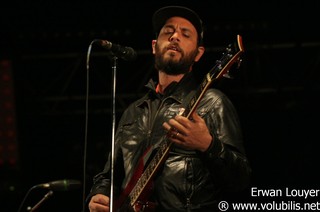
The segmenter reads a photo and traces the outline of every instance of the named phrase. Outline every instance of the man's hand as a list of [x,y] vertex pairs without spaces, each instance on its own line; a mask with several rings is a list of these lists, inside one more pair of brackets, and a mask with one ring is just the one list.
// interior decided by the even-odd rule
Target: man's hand
[[90,212],[109,212],[110,210],[110,209],[109,205],[110,201],[109,197],[101,194],[93,195],[89,203],[89,208]]
[[203,152],[207,150],[213,140],[213,139],[208,129],[204,120],[195,112],[192,115],[192,120],[180,115],[175,116],[175,118],[171,119],[167,122],[163,123],[163,127],[168,131],[168,137],[171,141],[180,146],[186,149],[194,150],[198,150]]

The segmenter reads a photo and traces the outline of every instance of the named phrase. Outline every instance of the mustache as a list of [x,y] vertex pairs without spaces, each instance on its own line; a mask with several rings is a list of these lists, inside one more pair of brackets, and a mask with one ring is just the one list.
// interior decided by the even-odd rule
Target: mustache
[[179,45],[178,43],[170,43],[166,48],[166,50],[174,50],[180,52],[182,52],[182,50]]

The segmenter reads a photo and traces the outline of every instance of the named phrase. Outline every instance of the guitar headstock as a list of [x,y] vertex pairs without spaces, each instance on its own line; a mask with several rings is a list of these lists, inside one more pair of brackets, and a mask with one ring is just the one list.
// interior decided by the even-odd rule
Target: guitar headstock
[[[231,79],[235,78],[234,77],[234,71],[236,71],[240,68],[242,60],[241,55],[238,55],[233,64],[232,63],[230,67],[223,75],[223,77]],[[242,41],[242,37],[239,35],[237,35],[237,41],[232,44],[228,44],[230,45],[226,48],[226,52],[236,52],[243,53],[244,51],[243,43]]]
[[187,106],[186,104],[185,110],[182,114],[188,118],[190,118],[191,114],[196,110],[196,108],[205,92],[210,86],[213,82],[220,78],[230,76],[230,71],[229,73],[230,68],[234,65],[240,66],[241,62],[241,58],[240,57],[244,50],[242,42],[242,37],[239,35],[237,35],[237,40],[233,43],[228,45],[225,50],[220,60],[217,60],[215,66],[207,73],[202,82],[198,90],[191,100]]
[[238,34],[237,37],[236,41],[228,45],[222,55],[221,59],[216,61],[216,64],[211,70],[208,74],[207,78],[211,80],[216,80],[222,77],[229,78],[233,78],[232,74],[232,70],[239,69],[240,66],[242,61],[241,56],[244,51],[244,49],[242,41],[242,37]]

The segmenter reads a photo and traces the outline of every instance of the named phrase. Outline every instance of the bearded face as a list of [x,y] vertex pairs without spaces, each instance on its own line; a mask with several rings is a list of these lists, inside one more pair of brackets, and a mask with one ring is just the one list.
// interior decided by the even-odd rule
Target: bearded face
[[197,54],[197,49],[194,50],[189,53],[185,53],[182,49],[178,49],[181,50],[178,52],[182,55],[181,56],[179,60],[176,60],[173,56],[171,57],[166,57],[165,59],[164,54],[166,53],[167,49],[165,48],[161,51],[159,47],[156,43],[155,48],[155,68],[164,72],[169,75],[173,75],[184,74],[188,72],[189,72],[190,68],[193,64],[195,58]]

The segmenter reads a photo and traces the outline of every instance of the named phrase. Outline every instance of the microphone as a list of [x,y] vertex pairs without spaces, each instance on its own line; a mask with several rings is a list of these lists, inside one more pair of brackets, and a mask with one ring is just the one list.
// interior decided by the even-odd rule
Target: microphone
[[132,61],[136,59],[137,55],[136,51],[133,48],[119,45],[106,40],[96,39],[95,38],[94,43],[97,43],[104,48],[111,51],[114,55],[123,59],[127,61]]
[[66,180],[59,180],[46,183],[42,184],[39,184],[34,187],[39,188],[47,188],[53,191],[66,191],[75,189],[80,188],[81,184],[81,182],[77,180],[70,180],[64,179]]

